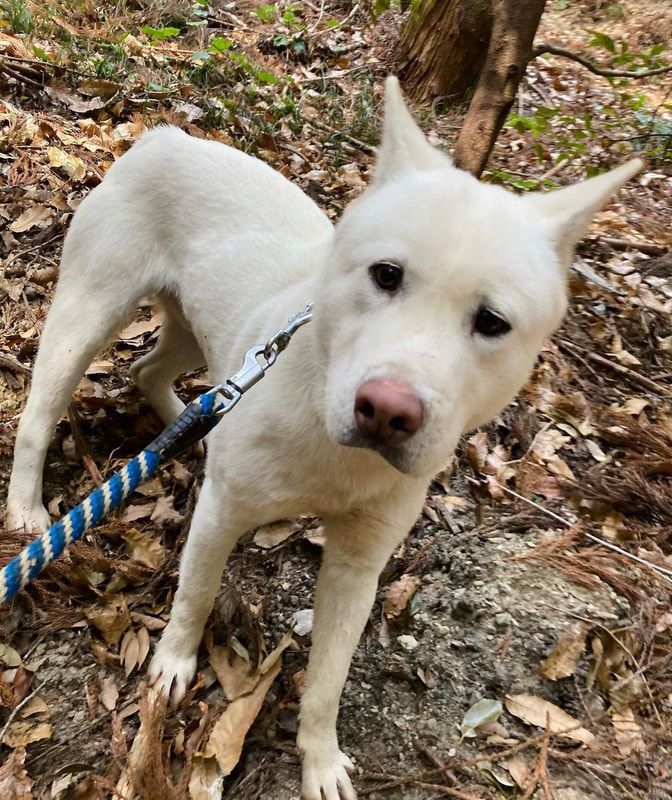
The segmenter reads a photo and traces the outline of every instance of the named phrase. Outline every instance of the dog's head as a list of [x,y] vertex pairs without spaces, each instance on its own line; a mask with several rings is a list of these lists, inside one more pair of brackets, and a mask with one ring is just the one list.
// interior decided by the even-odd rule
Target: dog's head
[[383,141],[378,154],[375,183],[345,213],[336,229],[333,251],[319,282],[315,324],[326,375],[326,423],[331,438],[343,445],[372,448],[400,471],[421,476],[439,470],[463,433],[489,420],[505,406],[525,382],[544,339],[558,326],[566,307],[566,275],[573,249],[595,213],[618,188],[643,167],[636,159],[597,177],[555,192],[517,196],[497,186],[485,184],[453,166],[449,159],[429,144],[406,108],[395,78],[387,81]]

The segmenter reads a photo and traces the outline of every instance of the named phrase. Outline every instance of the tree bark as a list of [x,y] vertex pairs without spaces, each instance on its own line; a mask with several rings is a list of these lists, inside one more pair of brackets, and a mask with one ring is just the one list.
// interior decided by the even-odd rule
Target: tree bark
[[403,55],[398,75],[408,94],[417,100],[429,100],[440,96],[445,97],[451,102],[459,102],[467,90],[476,84],[485,60],[492,23],[491,0],[420,0],[418,4],[412,3],[409,17],[401,34],[400,49]]
[[533,41],[545,4],[545,0],[492,0],[493,16],[493,26],[491,39],[482,73],[453,152],[456,165],[479,177],[483,170],[501,128],[514,101],[519,83],[532,56]]

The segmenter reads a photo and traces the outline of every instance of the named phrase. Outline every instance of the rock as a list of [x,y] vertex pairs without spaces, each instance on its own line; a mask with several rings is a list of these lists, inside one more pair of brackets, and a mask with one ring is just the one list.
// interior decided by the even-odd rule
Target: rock
[[494,617],[495,625],[498,630],[502,630],[511,627],[513,624],[513,617],[507,612],[499,612],[501,613],[496,613]]
[[291,620],[292,630],[297,636],[301,637],[309,635],[312,631],[314,614],[313,609],[304,609],[296,612],[292,615]]

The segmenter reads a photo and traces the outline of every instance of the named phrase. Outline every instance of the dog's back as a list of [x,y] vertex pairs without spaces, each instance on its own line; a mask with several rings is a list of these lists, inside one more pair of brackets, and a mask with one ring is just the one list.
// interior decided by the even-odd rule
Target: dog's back
[[[301,278],[310,265],[297,258],[297,252],[330,241],[332,226],[324,215],[302,191],[262,161],[220,143],[193,138],[173,126],[162,126],[144,135],[125,156],[112,166],[101,185],[84,200],[74,217],[63,249],[61,280],[76,272],[79,284],[95,276],[95,283],[131,303],[140,295],[168,291],[178,296],[185,306],[199,303],[199,288],[208,293],[208,303],[214,291],[236,298],[236,308],[244,314],[246,296],[257,306],[265,291],[280,291],[286,284]],[[226,281],[226,292],[217,280]]]

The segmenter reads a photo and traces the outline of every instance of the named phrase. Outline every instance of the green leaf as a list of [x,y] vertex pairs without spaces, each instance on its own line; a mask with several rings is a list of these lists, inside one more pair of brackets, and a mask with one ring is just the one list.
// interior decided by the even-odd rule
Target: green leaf
[[252,9],[252,13],[253,13],[263,22],[268,23],[272,22],[276,19],[277,15],[277,8],[273,5],[266,5],[258,8]]
[[340,23],[338,19],[332,18],[326,20],[325,25],[328,28],[333,28],[337,27]]
[[587,32],[591,34],[593,38],[588,45],[592,46],[600,46],[606,49],[610,52],[614,54],[616,53],[616,45],[613,39],[606,34],[591,29],[587,29]]
[[190,61],[195,62],[203,62],[207,61],[211,59],[211,54],[206,51],[194,51],[190,57]]
[[496,722],[504,709],[500,701],[484,698],[471,706],[465,714],[459,727],[461,733],[463,738],[475,738],[477,735],[476,729],[484,725],[491,723]]
[[256,78],[263,83],[270,84],[276,84],[278,81],[278,77],[270,71],[263,70],[259,70],[256,74]]
[[234,46],[234,42],[227,38],[222,37],[218,37],[211,40],[209,47],[209,53],[224,53]]
[[50,61],[49,57],[45,51],[41,48],[34,44],[32,46],[33,52],[37,58],[46,61]]
[[179,28],[172,27],[156,28],[146,25],[142,25],[142,31],[149,37],[156,40],[163,40],[178,36],[181,32]]

